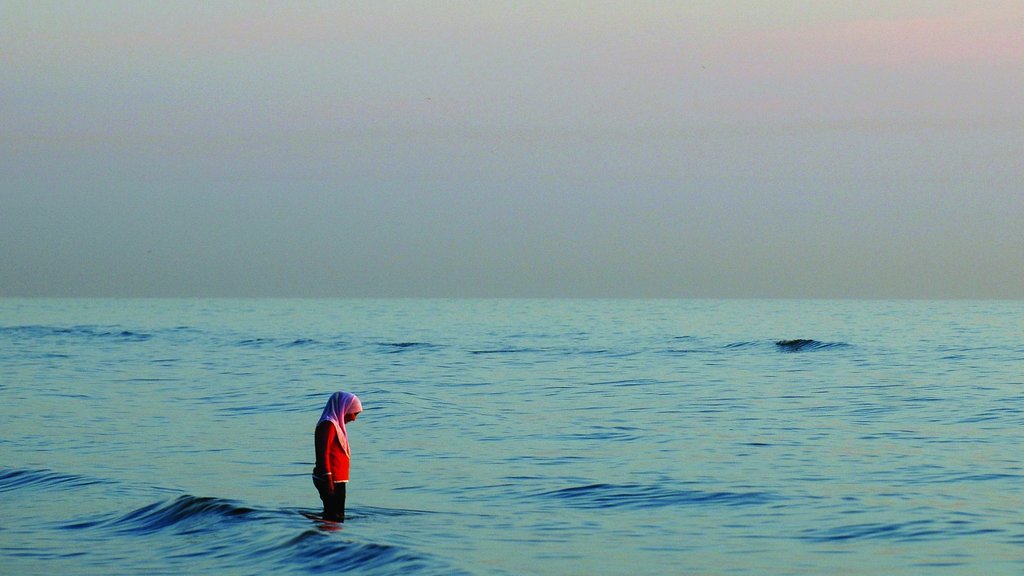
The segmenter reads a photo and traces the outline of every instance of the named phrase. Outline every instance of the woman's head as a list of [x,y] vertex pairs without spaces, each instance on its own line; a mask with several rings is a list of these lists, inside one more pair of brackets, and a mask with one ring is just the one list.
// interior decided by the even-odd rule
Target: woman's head
[[361,402],[357,396],[348,392],[341,391],[333,393],[328,401],[323,414],[329,419],[346,423],[355,420],[357,415],[362,411]]
[[337,437],[339,443],[346,454],[350,453],[349,448],[347,431],[344,424],[355,420],[362,410],[362,406],[358,397],[349,392],[339,391],[331,395],[323,411],[318,424],[329,420],[338,432]]

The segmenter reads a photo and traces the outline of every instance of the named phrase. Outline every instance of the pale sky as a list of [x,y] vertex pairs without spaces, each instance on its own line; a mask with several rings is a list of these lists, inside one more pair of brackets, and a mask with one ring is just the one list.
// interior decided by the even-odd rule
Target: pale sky
[[0,296],[230,296],[1024,298],[1024,3],[1018,0],[750,1],[512,2],[86,1],[0,0]]

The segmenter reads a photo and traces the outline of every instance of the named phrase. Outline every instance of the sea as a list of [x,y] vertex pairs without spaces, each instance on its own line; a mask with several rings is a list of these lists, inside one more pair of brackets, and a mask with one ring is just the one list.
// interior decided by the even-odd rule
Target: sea
[[[1024,301],[459,299],[7,299],[0,299],[0,574],[191,574],[772,575],[1024,575]],[[365,410],[349,428],[353,457],[346,523],[319,520],[320,502],[311,481],[314,426],[329,395],[339,389],[358,394]]]

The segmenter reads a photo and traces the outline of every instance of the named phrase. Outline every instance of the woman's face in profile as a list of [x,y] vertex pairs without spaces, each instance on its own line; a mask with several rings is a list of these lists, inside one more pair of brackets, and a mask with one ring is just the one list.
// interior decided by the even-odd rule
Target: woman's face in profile
[[345,423],[351,422],[356,420],[359,413],[360,412],[355,412],[357,413],[346,414],[344,420],[345,418]]

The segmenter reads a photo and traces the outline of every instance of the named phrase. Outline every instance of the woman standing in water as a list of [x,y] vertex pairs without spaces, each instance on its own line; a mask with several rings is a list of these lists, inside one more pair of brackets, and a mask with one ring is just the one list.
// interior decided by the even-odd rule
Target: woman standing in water
[[362,409],[361,402],[354,394],[339,391],[331,395],[316,426],[314,438],[316,461],[313,471],[313,482],[318,491],[324,507],[324,519],[344,523],[346,490],[348,480],[351,454],[347,435],[346,424],[355,420]]

